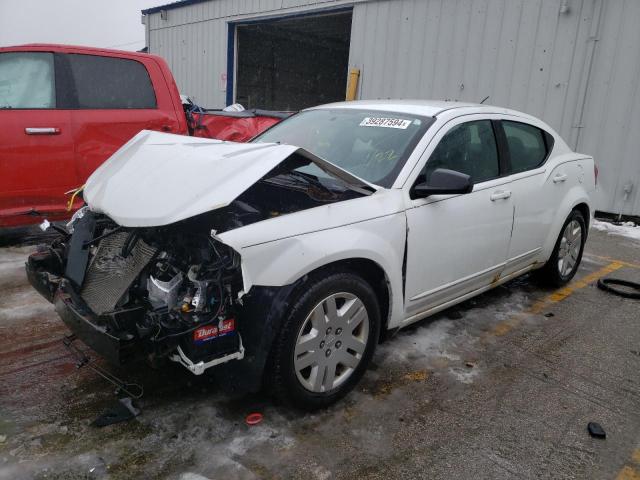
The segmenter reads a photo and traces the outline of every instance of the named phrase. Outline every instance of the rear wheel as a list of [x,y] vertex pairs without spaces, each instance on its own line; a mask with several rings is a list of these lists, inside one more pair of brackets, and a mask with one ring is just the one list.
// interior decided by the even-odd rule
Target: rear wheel
[[288,317],[284,323],[272,351],[272,374],[271,383],[275,394],[284,401],[300,408],[311,410],[328,406],[342,397],[354,387],[363,375],[371,359],[379,336],[380,320],[379,306],[373,290],[367,282],[357,275],[345,272],[330,274],[313,284],[294,301]]
[[579,211],[575,210],[571,212],[564,224],[550,259],[540,271],[539,276],[544,282],[553,286],[561,286],[569,282],[578,270],[582,257],[586,235],[586,224],[583,216]]

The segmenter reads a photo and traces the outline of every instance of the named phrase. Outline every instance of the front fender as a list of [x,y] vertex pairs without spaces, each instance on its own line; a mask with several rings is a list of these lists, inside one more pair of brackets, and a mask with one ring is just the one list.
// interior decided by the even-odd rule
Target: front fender
[[243,272],[245,293],[254,286],[269,287],[283,286],[292,284],[309,273],[325,265],[346,259],[365,259],[373,261],[383,269],[389,284],[391,309],[389,323],[390,327],[401,319],[403,309],[402,300],[402,266],[406,234],[406,221],[404,212],[393,214],[339,227],[285,238],[265,243],[242,248],[240,252]]

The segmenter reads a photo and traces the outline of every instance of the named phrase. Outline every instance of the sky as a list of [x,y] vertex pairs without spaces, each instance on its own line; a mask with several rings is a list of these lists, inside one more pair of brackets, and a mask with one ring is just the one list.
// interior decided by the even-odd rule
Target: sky
[[147,8],[173,2],[172,0],[0,0],[0,47],[28,43],[57,43],[121,49],[134,51],[145,47],[145,32],[141,20],[141,10]]

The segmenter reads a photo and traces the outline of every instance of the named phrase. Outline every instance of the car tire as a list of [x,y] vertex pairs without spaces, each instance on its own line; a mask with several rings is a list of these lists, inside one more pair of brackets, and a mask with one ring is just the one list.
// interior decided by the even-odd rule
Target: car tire
[[375,293],[370,284],[357,274],[350,272],[338,272],[319,277],[310,277],[294,297],[291,307],[273,344],[267,369],[268,380],[273,394],[284,403],[305,410],[314,410],[327,407],[346,395],[359,381],[368,367],[378,341],[380,328],[380,308]]
[[550,286],[560,287],[566,284],[573,278],[579,267],[582,257],[587,234],[585,219],[579,211],[573,210],[566,220],[563,225],[551,256],[543,268],[539,270],[538,277],[542,282]]

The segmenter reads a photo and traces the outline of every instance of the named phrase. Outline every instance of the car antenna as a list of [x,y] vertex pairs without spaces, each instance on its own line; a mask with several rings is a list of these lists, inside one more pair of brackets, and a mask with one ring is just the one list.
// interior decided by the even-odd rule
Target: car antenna
[[490,98],[490,96],[486,96],[480,103],[480,104],[484,104],[484,102]]

